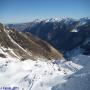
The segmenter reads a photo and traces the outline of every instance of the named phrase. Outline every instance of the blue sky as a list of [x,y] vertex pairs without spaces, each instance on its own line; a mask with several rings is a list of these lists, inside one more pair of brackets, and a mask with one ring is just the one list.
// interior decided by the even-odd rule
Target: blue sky
[[54,18],[59,17],[57,18],[66,16],[68,17],[77,18],[86,17],[90,17],[90,0],[0,0],[0,22],[5,23],[14,23],[27,22],[31,21],[35,19],[39,19]]

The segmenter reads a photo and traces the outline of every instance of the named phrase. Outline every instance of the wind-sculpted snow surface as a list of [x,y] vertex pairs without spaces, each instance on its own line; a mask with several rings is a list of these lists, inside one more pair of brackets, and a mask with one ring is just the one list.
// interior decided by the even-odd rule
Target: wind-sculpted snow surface
[[58,84],[51,89],[54,90],[90,90],[90,59],[89,55],[88,57],[83,55],[79,55],[79,56],[73,58],[73,62],[76,63],[77,63],[82,66],[83,66],[83,68],[79,70],[70,76],[68,78],[67,82],[63,84],[62,83],[62,87],[60,84]]
[[85,56],[81,55],[80,56],[74,57],[72,61],[58,60],[48,61],[44,59],[45,60],[39,59],[37,59],[37,61],[30,60],[30,59],[23,61],[21,61],[15,58],[13,58],[9,56],[6,58],[4,58],[0,57],[0,87],[16,87],[18,88],[14,90],[89,90],[90,88],[90,57]]
[[[79,56],[72,57],[72,59],[71,61],[61,60],[52,60],[52,61],[45,59],[37,58],[37,61],[34,61],[30,59],[24,61],[20,61],[20,60],[16,58],[11,56],[6,52],[4,52],[5,50],[5,48],[1,47],[3,48],[0,48],[0,82],[0,90],[89,90],[90,88],[90,58],[89,56],[85,56],[80,54]],[[14,53],[13,50],[10,49],[10,51]],[[12,88],[10,89],[4,89],[6,88]],[[6,57],[1,57],[4,56]]]
[[[0,86],[11,86],[11,87],[15,86],[20,87],[18,88],[22,90],[23,87],[26,90],[49,90],[54,86],[58,84],[61,84],[66,82],[67,81],[65,76],[68,75],[72,74],[73,72],[74,71],[70,71],[67,67],[67,70],[63,65],[64,61],[63,60],[61,65],[63,66],[60,66],[55,63],[54,65],[53,63],[39,60],[35,61],[29,60],[27,60],[23,62],[21,62],[17,60],[17,61],[12,58],[7,58],[9,59],[1,59],[0,62]],[[77,65],[79,70],[81,67]],[[73,67],[73,69],[78,69],[75,67]],[[60,61],[59,63],[61,63]],[[70,64],[72,64],[71,62]],[[66,66],[68,66],[67,64]]]

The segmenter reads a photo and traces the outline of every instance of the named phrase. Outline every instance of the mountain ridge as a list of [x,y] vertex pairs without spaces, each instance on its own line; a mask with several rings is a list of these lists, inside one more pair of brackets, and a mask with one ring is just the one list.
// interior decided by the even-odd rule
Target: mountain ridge
[[50,44],[56,49],[61,52],[66,56],[64,57],[68,57],[66,55],[66,53],[71,51],[76,48],[79,47],[82,49],[84,49],[84,52],[82,52],[83,54],[90,55],[90,44],[89,46],[90,40],[86,45],[84,44],[89,37],[90,39],[90,18],[86,17],[87,18],[81,18],[77,20],[72,18],[65,18],[59,19],[61,20],[50,18],[52,19],[43,20],[39,21],[41,20],[37,20],[29,23],[19,24],[15,25],[15,24],[10,25],[6,25],[10,28],[13,28],[17,30],[18,31],[24,32],[28,32],[35,36],[36,37],[38,37],[43,40],[49,43]]
[[3,25],[0,26],[3,28],[0,28],[1,32],[0,31],[1,37],[0,35],[1,46],[3,46],[7,48],[11,48],[13,49],[15,54],[20,57],[22,57],[21,60],[29,59],[30,58],[34,60],[37,58],[41,58],[39,57],[43,58],[54,59],[54,58],[56,59],[60,58],[59,59],[63,57],[63,55],[61,54],[50,45],[42,40],[38,39],[37,39],[34,37],[29,35],[29,37],[26,33],[15,31],[17,30],[6,30],[3,26]]

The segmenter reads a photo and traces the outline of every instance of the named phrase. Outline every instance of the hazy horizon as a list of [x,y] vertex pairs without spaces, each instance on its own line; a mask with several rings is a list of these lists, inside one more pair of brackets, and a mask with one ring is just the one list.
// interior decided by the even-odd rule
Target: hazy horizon
[[89,13],[90,4],[90,0],[36,0],[38,1],[34,0],[0,0],[0,22],[5,23],[21,23],[28,22],[32,21],[36,19],[42,19],[55,18],[64,17],[68,17],[72,18],[77,19],[84,17],[90,17],[90,11]]

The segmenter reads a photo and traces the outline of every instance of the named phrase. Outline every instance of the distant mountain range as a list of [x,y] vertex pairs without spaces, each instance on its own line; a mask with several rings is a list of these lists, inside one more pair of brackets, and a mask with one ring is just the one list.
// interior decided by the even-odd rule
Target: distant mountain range
[[18,31],[26,33],[26,32],[30,33],[36,37],[37,37],[49,43],[50,44],[56,49],[60,52],[62,52],[66,58],[70,57],[70,55],[71,55],[73,51],[78,52],[80,52],[76,54],[84,53],[82,54],[86,55],[90,55],[90,19],[88,18],[82,18],[77,20],[70,18],[55,19],[51,18],[51,19],[42,20],[38,20],[38,19],[32,22],[27,23],[15,24],[10,24],[6,25],[7,30],[8,28],[10,29],[14,29]]

